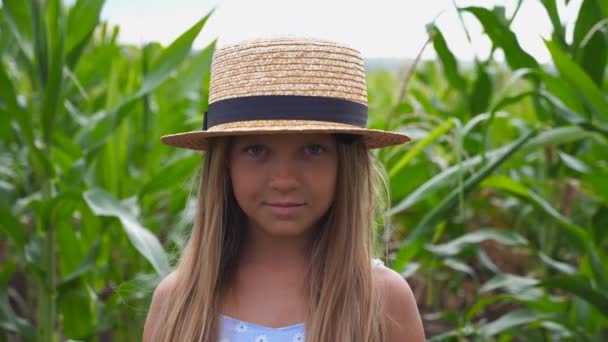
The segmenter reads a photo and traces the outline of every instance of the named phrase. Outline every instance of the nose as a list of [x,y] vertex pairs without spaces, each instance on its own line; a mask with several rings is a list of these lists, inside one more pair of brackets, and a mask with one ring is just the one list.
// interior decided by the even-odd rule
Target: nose
[[281,157],[277,157],[271,165],[270,176],[270,184],[271,188],[277,191],[282,192],[288,192],[295,189],[298,185],[297,176],[297,168],[294,162],[292,162],[289,158]]

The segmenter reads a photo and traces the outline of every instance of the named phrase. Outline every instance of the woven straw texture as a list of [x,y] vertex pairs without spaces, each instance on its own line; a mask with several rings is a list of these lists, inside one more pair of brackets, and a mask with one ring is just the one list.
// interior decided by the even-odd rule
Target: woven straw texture
[[[319,96],[343,99],[359,103],[367,106],[366,76],[362,57],[359,51],[339,43],[315,38],[283,36],[250,40],[226,46],[216,50],[212,59],[209,95],[209,104],[226,99],[250,96],[278,95]],[[305,120],[249,120],[222,124],[211,127],[206,131],[195,131],[162,136],[161,141],[167,145],[197,150],[205,150],[207,146],[206,138],[219,136],[253,134],[276,134],[292,132],[305,133],[348,133],[362,135],[367,148],[377,148],[404,143],[410,140],[406,135],[395,133],[368,129],[340,123]]]
[[362,57],[359,52],[345,46],[327,41],[301,38],[299,39],[278,38],[274,39],[261,39],[219,49],[212,59],[209,103],[240,96],[273,95],[294,95],[335,97],[361,103],[367,105],[366,77]]

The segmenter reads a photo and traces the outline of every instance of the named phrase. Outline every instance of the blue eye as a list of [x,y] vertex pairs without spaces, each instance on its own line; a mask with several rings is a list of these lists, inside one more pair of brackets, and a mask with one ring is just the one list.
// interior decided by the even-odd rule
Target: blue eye
[[264,154],[266,151],[265,147],[261,145],[253,145],[245,147],[244,151],[249,155],[253,157],[258,157]]
[[320,155],[327,151],[327,148],[322,145],[318,144],[312,144],[305,147],[305,152],[306,154],[315,156]]

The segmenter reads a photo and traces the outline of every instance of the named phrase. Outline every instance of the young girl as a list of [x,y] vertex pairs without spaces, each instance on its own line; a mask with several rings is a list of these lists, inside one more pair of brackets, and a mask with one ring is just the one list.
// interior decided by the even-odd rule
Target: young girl
[[369,149],[405,143],[410,139],[405,135],[366,128],[367,114],[367,96],[364,65],[360,52],[345,45],[318,39],[295,37],[279,37],[247,41],[221,48],[213,55],[208,111],[204,116],[203,130],[163,136],[161,142],[173,146],[205,151],[203,172],[198,193],[197,211],[191,235],[175,271],[161,281],[154,293],[144,331],[144,341],[319,342],[395,342],[424,340],[422,324],[412,292],[403,278],[374,258],[374,218],[377,211],[375,197],[379,190],[377,166]]

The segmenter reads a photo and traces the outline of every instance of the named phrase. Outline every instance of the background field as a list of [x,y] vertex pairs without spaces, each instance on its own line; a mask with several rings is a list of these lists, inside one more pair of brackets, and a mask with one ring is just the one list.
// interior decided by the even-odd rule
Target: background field
[[[415,139],[412,143],[378,152],[390,180],[392,229],[382,234],[389,246],[389,265],[407,277],[417,297],[428,337],[438,341],[554,341],[608,341],[608,86],[606,74],[608,35],[608,2],[601,0],[584,0],[577,19],[563,23],[554,0],[541,0],[553,25],[553,36],[545,42],[553,63],[542,65],[520,47],[504,8],[460,7],[459,14],[476,18],[494,46],[490,58],[463,63],[455,58],[440,30],[430,22],[428,48],[437,51],[437,61],[411,61],[398,70],[369,70],[370,127],[407,132]],[[166,147],[157,140],[163,134],[200,128],[207,101],[210,62],[215,43],[200,51],[191,51],[192,42],[204,28],[206,16],[169,45],[128,46],[117,42],[118,28],[99,21],[103,0],[80,0],[70,7],[57,0],[39,1],[3,0],[0,15],[0,341],[135,341],[139,341],[152,290],[174,261],[191,226],[201,154]]]

